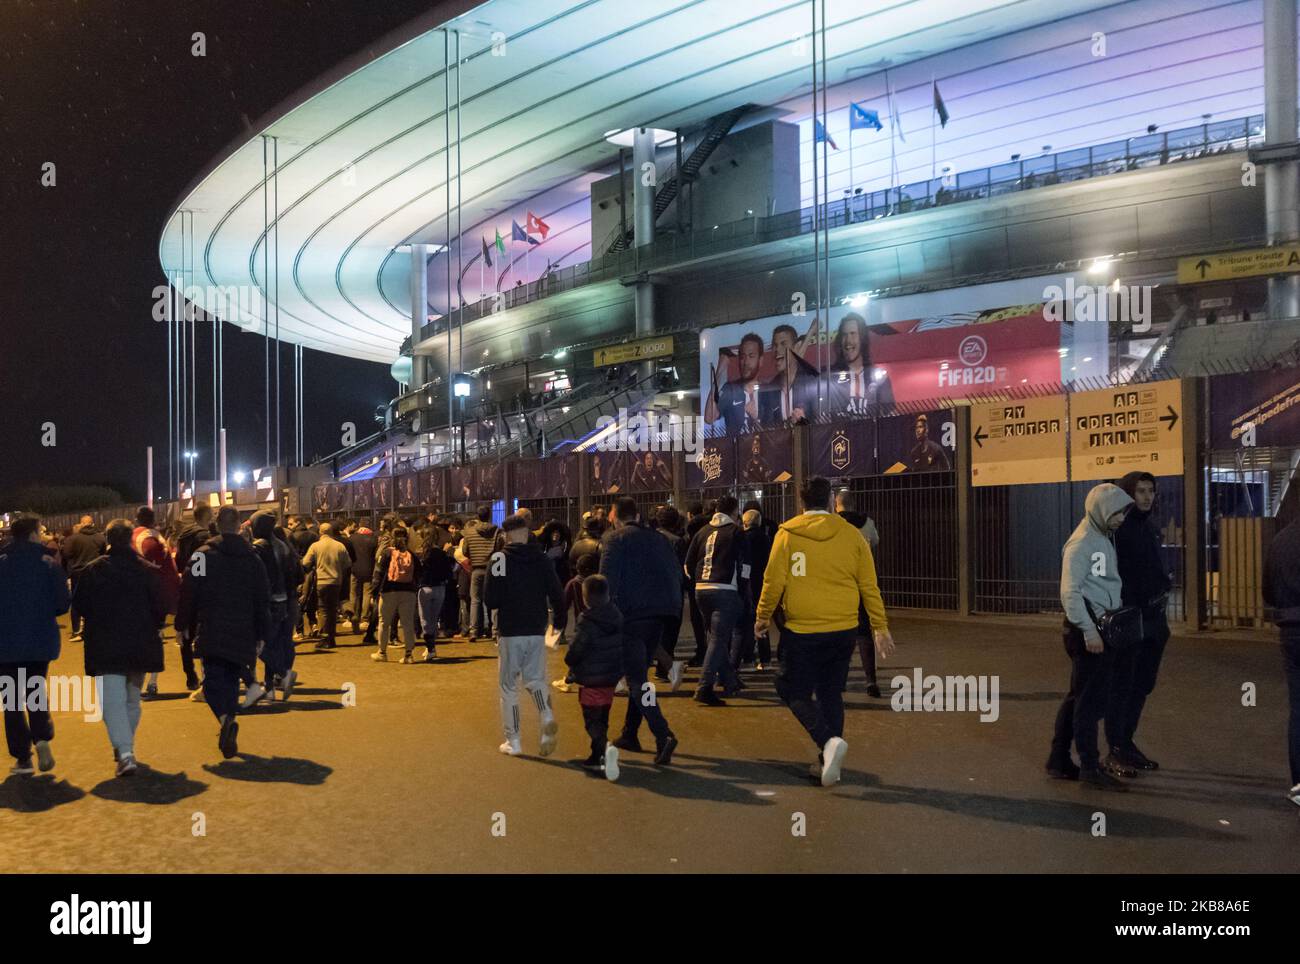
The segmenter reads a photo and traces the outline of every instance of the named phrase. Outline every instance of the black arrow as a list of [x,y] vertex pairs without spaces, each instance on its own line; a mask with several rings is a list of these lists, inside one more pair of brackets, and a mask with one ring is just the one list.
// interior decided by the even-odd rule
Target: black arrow
[[982,449],[982,441],[990,436],[983,434],[982,425],[977,427],[973,437],[977,445]]
[[1170,423],[1166,426],[1168,430],[1172,430],[1179,417],[1177,413],[1173,410],[1171,405],[1167,405],[1168,415],[1164,416],[1160,416],[1158,420]]
[[1211,268],[1211,263],[1205,259],[1201,259],[1195,266],[1200,272],[1200,277],[1204,280],[1207,269]]

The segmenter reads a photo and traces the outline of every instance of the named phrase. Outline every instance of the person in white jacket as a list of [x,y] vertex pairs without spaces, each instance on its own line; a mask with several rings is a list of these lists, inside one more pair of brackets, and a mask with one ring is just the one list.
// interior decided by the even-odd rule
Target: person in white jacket
[[[1054,779],[1077,779],[1100,789],[1126,790],[1126,785],[1100,763],[1097,728],[1104,714],[1108,694],[1111,658],[1093,618],[1122,606],[1122,586],[1113,538],[1134,500],[1117,485],[1102,482],[1089,492],[1085,501],[1085,515],[1063,547],[1060,595],[1064,611],[1063,642],[1072,666],[1069,691],[1058,711],[1047,771]],[[1080,761],[1076,767],[1069,754],[1072,742]]]

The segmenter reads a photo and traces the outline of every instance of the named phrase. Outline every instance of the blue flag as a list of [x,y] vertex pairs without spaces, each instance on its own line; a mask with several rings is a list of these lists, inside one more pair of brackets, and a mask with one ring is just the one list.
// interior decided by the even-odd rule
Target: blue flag
[[832,149],[838,150],[836,143],[826,130],[819,120],[814,119],[815,129],[815,143],[819,143],[824,141],[829,144]]
[[851,102],[849,107],[850,117],[850,130],[867,128],[879,131],[884,128],[876,111],[864,108],[861,104]]
[[512,219],[512,240],[517,240],[524,241],[535,246],[541,242],[534,239],[526,233],[522,227],[518,223]]

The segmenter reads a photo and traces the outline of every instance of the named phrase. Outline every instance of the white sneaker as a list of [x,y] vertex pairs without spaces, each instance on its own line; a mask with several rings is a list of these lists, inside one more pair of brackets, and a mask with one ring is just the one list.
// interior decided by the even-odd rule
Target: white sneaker
[[116,770],[116,777],[124,777],[134,775],[139,768],[133,754],[122,754],[119,759]]
[[512,740],[508,739],[499,746],[499,752],[508,755],[520,755],[522,751],[520,743],[517,739]]
[[247,686],[243,701],[241,703],[241,708],[246,709],[250,708],[260,701],[265,694],[265,689],[261,683],[255,681]]
[[39,770],[43,773],[52,770],[55,765],[55,761],[49,741],[36,741],[35,748]]
[[833,737],[828,740],[823,749],[823,762],[821,774],[821,782],[824,787],[831,787],[840,780],[841,767],[847,751],[847,744],[841,737]]
[[289,670],[285,674],[281,681],[281,700],[286,701],[289,699],[297,679],[297,673],[293,670]]
[[615,695],[627,695],[628,689],[626,678],[621,678],[615,688]]
[[1288,799],[1293,803],[1300,806],[1300,782],[1290,789],[1288,793]]
[[620,771],[618,762],[619,758],[619,753],[617,748],[611,742],[605,749],[603,771],[606,779],[611,782],[615,782],[619,779]]
[[668,676],[670,684],[670,692],[677,692],[680,688],[683,681],[685,665],[685,661],[677,660],[672,663]]
[[35,773],[33,766],[29,762],[25,764],[15,764],[8,773],[12,776],[29,776]]
[[573,687],[563,678],[552,681],[551,686],[561,692],[569,693]]
[[189,694],[189,701],[198,703],[205,702],[204,692],[201,685]]
[[542,721],[540,745],[539,751],[541,756],[546,757],[552,754],[556,747],[558,728],[558,721],[553,717]]

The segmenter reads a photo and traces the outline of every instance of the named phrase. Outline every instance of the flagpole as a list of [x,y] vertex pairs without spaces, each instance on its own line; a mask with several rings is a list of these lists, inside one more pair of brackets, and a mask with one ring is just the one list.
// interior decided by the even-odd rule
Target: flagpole
[[932,71],[932,88],[931,121],[932,147],[932,158],[931,181],[930,190],[934,190],[933,183],[936,173],[936,141],[935,120],[937,113],[936,106],[934,102],[935,79]]
[[890,211],[892,214],[894,201],[894,192],[897,173],[896,168],[896,157],[895,134],[896,124],[895,120],[896,112],[896,106],[894,102],[892,90],[886,68],[885,72],[886,90],[891,132],[890,183],[888,198]]

